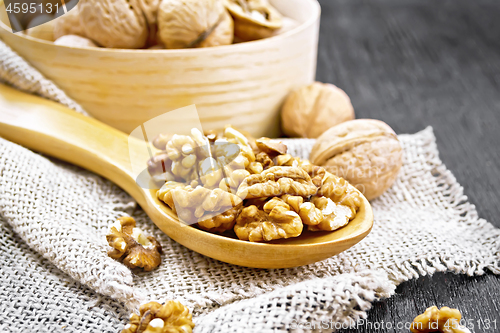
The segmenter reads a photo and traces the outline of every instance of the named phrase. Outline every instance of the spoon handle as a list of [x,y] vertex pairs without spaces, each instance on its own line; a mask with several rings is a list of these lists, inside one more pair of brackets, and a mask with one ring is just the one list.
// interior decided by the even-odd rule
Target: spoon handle
[[129,150],[129,137],[124,133],[119,131],[92,118],[81,115],[70,109],[57,103],[16,90],[0,83],[0,136],[6,139],[36,151],[74,164],[94,172],[114,182],[126,191],[140,203],[144,200],[141,188],[136,185],[131,169]]

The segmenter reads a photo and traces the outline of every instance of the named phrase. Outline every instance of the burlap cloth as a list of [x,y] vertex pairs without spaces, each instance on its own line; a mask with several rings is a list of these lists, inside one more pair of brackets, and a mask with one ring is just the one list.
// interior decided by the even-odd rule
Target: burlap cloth
[[[471,275],[481,275],[487,269],[499,275],[500,231],[478,216],[474,207],[463,193],[463,189],[440,161],[432,129],[428,128],[416,134],[399,136],[404,149],[404,165],[394,186],[381,197],[372,202],[375,218],[373,230],[363,241],[341,254],[317,263],[297,268],[269,270],[244,268],[220,262],[200,255],[176,243],[160,231],[128,195],[112,183],[87,171],[40,155],[0,138],[0,332],[118,332],[128,320],[129,314],[140,302],[173,298],[183,301],[193,312],[197,332],[261,331],[288,330],[300,322],[321,327],[322,322],[352,323],[359,318],[364,318],[373,301],[391,296],[400,282],[438,271],[450,271]],[[122,215],[133,215],[139,226],[158,238],[164,249],[162,266],[152,272],[135,275],[124,266],[108,257],[105,236],[108,225]],[[13,86],[60,102],[80,112],[84,111],[60,90],[0,42],[0,78]],[[286,140],[293,154],[307,158],[313,140]]]

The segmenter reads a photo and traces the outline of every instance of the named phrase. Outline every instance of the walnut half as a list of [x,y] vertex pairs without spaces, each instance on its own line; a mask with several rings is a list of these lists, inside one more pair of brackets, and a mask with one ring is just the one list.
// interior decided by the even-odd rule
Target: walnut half
[[226,7],[233,17],[234,19],[234,35],[243,41],[248,41],[271,37],[275,31],[283,26],[282,15],[266,0],[225,0]]
[[145,235],[141,229],[135,227],[136,221],[130,217],[120,217],[109,229],[109,234],[105,237],[113,250],[108,251],[108,255],[112,258],[121,261],[130,268],[142,267],[145,271],[150,271],[158,266],[161,262],[161,255],[162,250],[161,246],[154,237]]
[[302,221],[299,215],[291,209],[289,205],[282,200],[274,198],[263,206],[263,210],[260,210],[254,205],[244,208],[236,220],[236,224],[233,229],[240,240],[248,240],[252,242],[269,241],[279,239],[297,237],[301,234],[303,227]]
[[172,333],[176,332],[185,333],[191,333],[195,325],[192,321],[192,316],[189,311],[189,309],[179,302],[171,300],[163,304],[155,302],[151,302],[144,304],[140,307],[140,315],[132,314],[130,319],[130,323],[125,326],[121,333]]
[[240,198],[251,199],[265,197],[281,196],[287,194],[305,197],[316,194],[318,189],[313,183],[308,173],[301,168],[297,167],[288,167],[276,166],[268,169],[259,174],[254,174],[247,177],[238,190],[237,194]]
[[411,332],[416,333],[428,333],[432,332],[453,333],[472,333],[465,327],[460,325],[461,315],[460,311],[456,309],[452,309],[448,307],[443,307],[439,309],[435,306],[431,306],[423,313],[416,317],[413,321],[410,328]]

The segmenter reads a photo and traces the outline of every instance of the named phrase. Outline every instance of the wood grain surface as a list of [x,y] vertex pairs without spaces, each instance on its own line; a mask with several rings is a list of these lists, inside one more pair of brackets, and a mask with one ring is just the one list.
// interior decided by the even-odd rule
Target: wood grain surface
[[[478,210],[479,216],[500,227],[500,105],[500,2],[493,0],[457,0],[449,1],[415,0],[320,0],[322,12],[317,80],[334,83],[345,90],[352,99],[358,118],[366,117],[384,120],[394,128],[397,133],[414,133],[430,125],[434,127],[441,158],[465,189],[465,193]],[[372,323],[390,322],[394,325],[399,322],[408,322],[430,305],[459,307],[465,318],[474,322],[473,332],[500,332],[500,278],[490,273],[476,277],[440,273],[401,284],[392,298],[374,304],[367,320]],[[344,332],[410,332],[394,328],[377,330],[368,324]],[[496,328],[491,324],[489,329],[478,323],[496,320]]]

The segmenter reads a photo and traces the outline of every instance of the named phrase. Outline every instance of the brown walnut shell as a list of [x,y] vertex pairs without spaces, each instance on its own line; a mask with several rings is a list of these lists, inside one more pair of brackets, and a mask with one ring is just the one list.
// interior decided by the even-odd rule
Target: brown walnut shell
[[54,20],[54,37],[56,40],[63,36],[70,35],[75,35],[83,37],[86,37],[83,27],[80,22],[80,13],[79,8],[80,7],[76,6],[65,14],[61,16]]
[[270,37],[283,26],[282,16],[274,7],[269,4],[267,0],[225,0],[226,7],[231,14],[235,21],[234,28],[234,35],[241,41],[251,41]]
[[395,181],[402,164],[403,151],[397,136],[390,126],[381,121],[368,119],[360,119],[342,123],[328,130],[319,137],[311,152],[310,159],[313,164],[322,166],[328,171],[337,176],[344,178],[357,188],[370,200],[379,196],[389,188]]
[[160,39],[165,46],[170,49],[174,49],[198,47],[206,47],[231,44],[233,40],[233,21],[226,11],[222,0],[207,0],[203,1],[193,0],[162,0],[159,7],[158,14],[158,21],[159,35]]
[[141,48],[145,46],[148,36],[148,26],[138,0],[80,0],[79,4],[80,16],[80,21],[84,29],[86,36],[101,45],[108,48],[126,48],[130,49]]
[[348,96],[344,91],[334,85],[317,82],[299,89],[291,93],[287,98],[282,109],[282,126],[285,133],[289,136],[294,136],[312,138],[317,138],[323,133],[331,127],[343,122],[354,119],[355,116],[354,109]]

